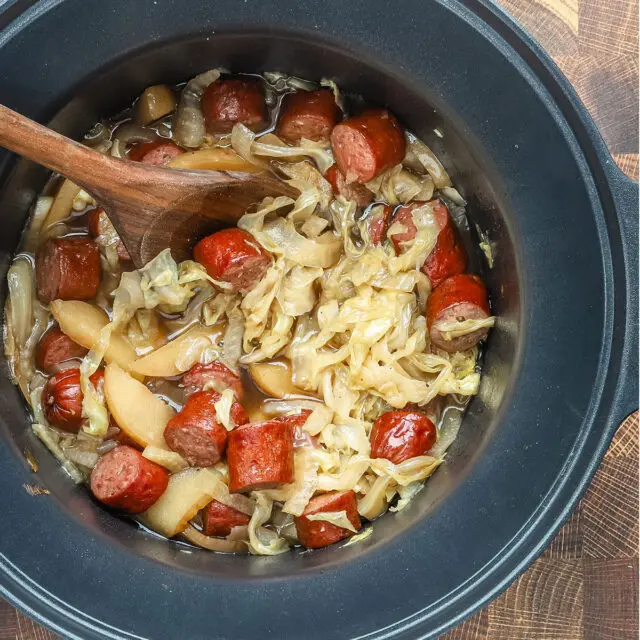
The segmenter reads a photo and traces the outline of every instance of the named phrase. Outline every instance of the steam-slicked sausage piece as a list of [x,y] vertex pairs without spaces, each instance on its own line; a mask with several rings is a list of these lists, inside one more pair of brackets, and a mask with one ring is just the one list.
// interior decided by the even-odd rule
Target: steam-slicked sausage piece
[[266,422],[246,424],[230,432],[227,451],[227,459],[229,470],[229,489],[233,492],[244,492],[275,487],[281,484],[292,482],[294,478],[293,427],[285,420],[274,419]]
[[241,123],[255,131],[265,127],[267,119],[266,107],[263,86],[258,79],[228,79],[214,82],[206,89],[201,102],[201,106],[207,129],[211,133],[229,133],[235,123]]
[[374,423],[370,437],[372,458],[385,458],[397,465],[408,459],[424,454],[432,448],[436,441],[437,434],[435,426],[429,418],[422,413],[411,411],[390,411],[381,415]]
[[436,346],[450,353],[470,349],[487,336],[488,328],[479,329],[471,333],[447,341],[439,327],[444,323],[448,323],[452,321],[479,320],[489,317],[490,312],[486,288],[481,279],[475,275],[459,274],[445,280],[431,292],[427,301],[426,309],[427,325],[431,341]]
[[[42,399],[42,404],[45,415],[49,423],[63,430],[74,433],[80,429],[82,422],[82,407],[83,395],[80,384],[80,371],[77,367],[61,371],[49,379],[43,390]],[[90,379],[96,389],[100,388],[105,374],[100,370],[93,374]]]
[[302,409],[296,413],[279,416],[273,419],[290,425],[295,428],[301,428],[306,422],[312,411],[308,409]]
[[394,208],[393,206],[387,205],[377,205],[372,208],[371,213],[367,223],[371,242],[374,246],[379,245],[386,240],[387,232]]
[[250,518],[245,514],[214,499],[209,505],[202,510],[203,533],[208,536],[223,537],[228,536],[233,528],[237,526],[245,526],[249,524]]
[[89,238],[85,236],[72,236],[70,237],[48,239],[39,250],[36,259],[36,281],[38,296],[42,302],[48,303],[56,299],[67,300],[90,300],[96,296],[100,283],[101,267],[98,246]]
[[[221,398],[220,394],[214,391],[200,391],[190,396],[180,412],[173,417],[167,424],[164,431],[164,438],[170,448],[178,453],[192,466],[205,467],[214,465],[221,459],[227,444],[227,429],[218,422],[214,404]],[[238,425],[244,424],[249,420],[240,403],[234,402],[231,408],[230,416],[233,424]]]
[[466,251],[462,243],[457,229],[445,205],[439,201],[433,201],[433,214],[440,229],[436,244],[421,269],[429,278],[433,288],[437,287],[442,281],[451,276],[464,273],[467,266],[467,256]]
[[[87,212],[87,224],[90,235],[95,238],[113,230],[113,227],[104,209],[100,207],[91,210]],[[131,257],[121,239],[116,245],[116,252],[119,260],[125,262],[130,261]]]
[[385,109],[370,109],[357,116],[349,119],[335,126],[331,135],[331,142],[338,169],[345,175],[347,182],[367,183],[384,171],[401,162],[405,156],[406,144],[403,129],[393,115]]
[[298,91],[286,95],[283,99],[276,131],[277,135],[294,144],[298,144],[302,138],[320,142],[328,142],[332,130],[341,117],[341,112],[330,89],[321,89],[316,91]]
[[122,240],[119,240],[116,246],[116,252],[119,260],[123,262],[131,261],[131,257]]
[[309,520],[307,516],[323,513],[332,513],[345,511],[349,521],[357,532],[361,527],[361,523],[357,508],[356,496],[353,490],[337,491],[318,495],[310,500],[302,515],[295,518],[296,527],[298,538],[301,544],[307,548],[319,548],[327,546],[353,535],[352,531],[322,520]]
[[166,165],[169,162],[185,152],[180,147],[173,142],[168,140],[159,140],[154,142],[138,143],[134,144],[128,151],[128,156],[130,160],[156,166]]
[[231,388],[239,401],[242,401],[244,392],[240,377],[220,361],[215,361],[208,364],[203,364],[197,363],[188,371],[184,375],[182,379],[182,383],[188,396],[198,391],[205,390],[211,390],[221,393],[227,388]]
[[95,238],[104,233],[107,229],[109,221],[104,209],[101,206],[88,211],[86,214],[87,218],[87,224],[90,235]]
[[134,514],[144,512],[153,505],[167,488],[168,482],[168,473],[164,468],[142,456],[138,450],[125,445],[119,445],[100,458],[92,472],[90,480],[91,491],[98,500],[110,507]]
[[406,227],[406,231],[392,234],[391,238],[398,253],[402,253],[416,234],[417,230],[412,215],[414,209],[428,205],[431,209],[434,219],[440,230],[434,247],[421,269],[430,279],[432,287],[435,287],[447,277],[465,272],[467,264],[467,257],[465,249],[460,240],[459,234],[445,205],[440,200],[433,200],[426,203],[422,202],[413,203],[399,207],[394,214],[393,223],[398,222]]
[[346,180],[342,172],[338,169],[336,164],[332,164],[326,172],[324,178],[331,184],[334,195],[340,195],[349,200],[355,201],[358,206],[365,207],[369,205],[373,200],[373,193],[365,186],[354,182],[347,184]]
[[206,237],[197,244],[194,249],[194,258],[203,265],[210,276],[215,279],[231,284],[235,290],[246,291],[250,289],[260,281],[271,264],[271,256],[261,246],[249,232],[237,228],[232,228],[219,231]]
[[35,355],[36,364],[39,369],[49,374],[56,372],[59,364],[70,360],[83,358],[89,351],[72,340],[57,327],[52,327],[42,336],[36,348]]

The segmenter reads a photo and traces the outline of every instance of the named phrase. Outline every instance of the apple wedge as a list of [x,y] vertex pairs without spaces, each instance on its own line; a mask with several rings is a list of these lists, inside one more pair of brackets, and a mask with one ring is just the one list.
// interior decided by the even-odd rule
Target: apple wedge
[[161,377],[176,376],[188,370],[198,361],[204,350],[218,343],[223,334],[223,328],[220,324],[209,327],[194,325],[183,334],[148,354],[138,359],[130,365],[129,371],[142,376]]
[[304,394],[306,393],[292,384],[292,375],[290,361],[283,359],[257,363],[249,364],[249,372],[256,386],[268,396],[281,399],[287,396]]
[[[50,305],[51,312],[63,332],[74,341],[87,349],[91,349],[97,340],[101,330],[109,321],[107,315],[99,308],[83,301],[72,301],[54,300]],[[105,354],[105,362],[110,363],[115,363],[127,371],[133,362],[137,360],[137,355],[132,345],[121,335],[114,333],[111,337],[110,343]]]
[[168,487],[155,504],[140,516],[142,521],[152,529],[168,537],[172,537],[184,530],[191,519],[212,500],[228,495],[228,490],[215,471],[205,468],[188,468],[181,472],[170,476]]
[[163,434],[167,423],[175,414],[174,410],[160,398],[156,396],[143,384],[131,376],[119,366],[112,362],[105,368],[104,385],[104,392],[108,408],[119,427],[136,442],[144,447],[151,445],[158,448],[168,450]]

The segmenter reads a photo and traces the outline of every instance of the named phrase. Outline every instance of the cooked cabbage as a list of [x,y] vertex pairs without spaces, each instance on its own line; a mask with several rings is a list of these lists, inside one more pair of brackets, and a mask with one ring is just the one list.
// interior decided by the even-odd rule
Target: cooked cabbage
[[234,392],[229,387],[222,392],[220,399],[214,403],[217,421],[228,431],[231,431],[237,426],[234,422],[231,415],[231,408],[235,400]]
[[265,555],[277,555],[286,552],[289,546],[286,540],[278,535],[276,532],[263,526],[266,523],[270,520],[273,506],[273,501],[269,499],[260,491],[252,492],[252,496],[256,501],[256,505],[248,527],[249,539],[249,550],[252,554]]
[[300,146],[295,147],[287,145],[281,142],[274,136],[270,135],[268,143],[256,139],[256,134],[242,124],[237,123],[232,129],[231,140],[232,147],[237,153],[248,161],[260,164],[263,157],[274,158],[290,158],[297,160],[306,156],[315,162],[320,172],[324,173],[334,162],[331,152],[311,143],[301,141]]
[[[272,133],[255,133],[239,123],[229,135],[207,136],[200,102],[207,87],[219,79],[222,69],[214,69],[194,77],[184,86],[171,129],[168,118],[156,124],[157,132],[123,121],[95,132],[101,152],[123,157],[128,143],[171,137],[194,155],[223,156],[253,171],[269,170],[299,192],[298,197],[269,197],[249,208],[238,222],[273,258],[268,270],[249,292],[241,296],[227,283],[210,278],[203,266],[192,260],[176,263],[168,248],[139,270],[124,273],[117,255],[118,235],[108,220],[97,239],[104,276],[95,303],[109,313],[81,344],[91,349],[80,365],[84,424],[79,434],[63,434],[48,425],[41,402],[47,378],[34,370],[34,349],[50,322],[50,309],[37,302],[31,256],[44,239],[73,231],[66,218],[94,203],[91,197],[69,181],[63,181],[55,198],[39,198],[24,247],[9,271],[9,295],[6,306],[5,349],[12,373],[33,409],[35,431],[77,481],[86,477],[99,456],[115,444],[101,387],[95,389],[89,380],[117,341],[125,340],[130,349],[129,375],[150,378],[143,391],[163,396],[163,406],[178,408],[184,401],[183,383],[175,379],[197,363],[221,362],[241,376],[247,364],[260,390],[274,397],[249,408],[252,421],[283,417],[308,409],[311,414],[295,426],[293,482],[247,496],[228,493],[229,469],[224,459],[208,470],[190,469],[178,453],[149,445],[142,454],[172,472],[169,490],[143,517],[167,536],[183,532],[186,539],[207,549],[277,555],[298,542],[295,521],[318,492],[354,490],[360,515],[371,521],[387,510],[403,510],[443,460],[458,431],[462,408],[479,387],[478,348],[450,354],[431,344],[424,311],[432,285],[421,269],[441,233],[429,202],[435,195],[446,204],[456,225],[466,229],[465,202],[432,150],[409,132],[405,158],[364,185],[373,195],[374,205],[363,209],[334,192],[324,174],[334,161],[330,144],[303,139],[292,147]],[[419,407],[439,421],[437,439],[430,451],[398,464],[371,456],[370,436],[375,420],[387,410]],[[213,498],[252,517],[247,527],[238,527],[225,539],[208,538],[200,531],[196,513]],[[411,211],[416,234],[396,251],[391,236],[406,231],[406,223],[392,222],[380,244],[371,242],[371,221],[381,206],[423,202]],[[268,105],[279,105],[282,90],[316,90],[319,85],[280,73],[265,74]],[[441,322],[436,327],[450,341],[496,324],[492,318]],[[215,404],[216,419],[229,432],[236,427],[231,416],[235,392],[226,388]],[[283,383],[261,384],[257,372],[275,362],[290,362]],[[310,521],[325,521],[356,533],[345,511],[310,515]],[[320,85],[331,89],[340,108],[344,100],[334,81],[323,79]],[[350,544],[372,535],[370,526],[351,538]],[[450,396],[444,410],[438,398]]]
[[306,515],[305,518],[310,521],[324,521],[341,528],[346,529],[356,534],[357,530],[353,525],[349,519],[345,510],[337,512],[322,512],[314,514]]
[[175,117],[173,132],[173,136],[177,143],[185,147],[192,148],[199,147],[203,142],[206,134],[205,123],[200,104],[203,94],[209,85],[217,81],[220,76],[222,69],[212,69],[196,76],[187,82],[182,92]]

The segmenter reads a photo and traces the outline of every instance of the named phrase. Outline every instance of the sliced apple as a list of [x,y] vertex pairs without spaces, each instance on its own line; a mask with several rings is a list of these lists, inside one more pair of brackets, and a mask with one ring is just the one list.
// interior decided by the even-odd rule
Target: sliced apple
[[148,354],[136,360],[129,368],[131,372],[139,375],[157,377],[165,377],[178,375],[191,368],[200,358],[204,350],[217,343],[222,336],[223,330],[222,325],[214,325],[210,327],[196,325],[178,337]]
[[175,411],[161,399],[153,394],[145,385],[135,379],[115,363],[111,363],[105,368],[104,391],[108,408],[119,427],[136,442],[144,447],[151,445],[163,449],[168,449],[163,435],[167,422],[175,415]]
[[[61,330],[74,341],[87,349],[91,349],[97,340],[102,329],[110,320],[100,308],[82,301],[72,301],[54,300],[50,306],[51,311]],[[109,363],[114,362],[124,369],[128,370],[133,362],[137,360],[137,355],[133,347],[125,337],[115,333],[111,337],[110,343],[105,353],[105,361]]]
[[283,359],[279,359],[266,362],[250,364],[249,371],[252,378],[257,387],[267,395],[274,398],[284,398],[291,395],[299,395],[303,392],[292,384],[292,375],[290,361]]
[[167,166],[174,168],[196,170],[239,171],[249,173],[256,173],[262,171],[262,168],[245,160],[230,148],[213,148],[183,153],[170,161]]
[[172,537],[184,530],[193,517],[212,500],[229,493],[227,488],[215,471],[205,468],[188,468],[181,472],[170,476],[168,487],[158,500],[152,507],[142,514],[142,521],[152,529],[168,537]]
[[54,200],[49,210],[46,218],[41,228],[43,233],[46,240],[46,231],[54,225],[68,217],[72,211],[73,201],[82,188],[66,178],[60,187]]

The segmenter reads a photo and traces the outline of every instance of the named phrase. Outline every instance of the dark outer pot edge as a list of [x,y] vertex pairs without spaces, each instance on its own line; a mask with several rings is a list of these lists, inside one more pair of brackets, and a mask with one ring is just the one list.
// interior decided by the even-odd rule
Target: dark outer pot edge
[[[627,177],[615,163],[597,126],[572,85],[544,48],[518,23],[501,7],[488,0],[460,0],[460,2],[491,27],[518,52],[531,68],[542,65],[546,76],[536,69],[535,73],[555,99],[557,105],[567,120],[572,123],[573,129],[597,186],[598,196],[602,202],[605,213],[615,211],[616,235],[610,239],[614,250],[611,256],[616,276],[616,297],[625,296],[626,316],[624,326],[618,323],[612,330],[624,333],[624,345],[619,370],[620,379],[617,400],[613,407],[609,428],[615,430],[624,419],[639,408],[638,369],[638,329],[639,253],[638,239],[639,183]],[[624,284],[619,278],[623,272],[625,276]],[[614,251],[619,247],[623,248],[621,254]]]
[[[462,4],[508,42],[524,60],[554,98],[566,119],[572,123],[575,134],[597,188],[596,196],[601,200],[605,212],[617,212],[612,247],[622,247],[624,254],[609,254],[616,276],[616,297],[625,299],[626,315],[611,326],[610,334],[617,330],[624,334],[621,359],[614,368],[616,382],[609,412],[601,411],[606,417],[606,423],[593,455],[581,472],[576,467],[585,439],[574,449],[557,481],[543,500],[544,506],[537,511],[506,546],[517,540],[502,558],[496,571],[521,548],[529,546],[532,531],[541,526],[546,532],[515,567],[498,577],[485,566],[459,588],[456,598],[470,599],[478,589],[479,582],[491,577],[494,585],[473,601],[458,616],[421,638],[434,638],[459,624],[505,591],[538,557],[570,516],[575,506],[587,489],[621,421],[638,407],[638,248],[637,216],[638,206],[638,183],[626,177],[615,164],[597,127],[571,84],[543,48],[503,9],[485,0],[462,0]],[[420,623],[417,611],[405,624],[401,621],[387,632],[377,635],[370,634],[360,638],[415,638],[412,628]],[[545,525],[550,509],[559,499],[564,504],[555,518]],[[580,478],[575,489],[562,496],[572,476]],[[609,371],[613,364],[609,357],[601,366]],[[532,66],[544,66],[544,74]],[[596,421],[592,411],[591,428]],[[593,428],[582,430],[593,434]],[[611,346],[606,352],[616,351]],[[624,274],[624,283],[618,280]]]

